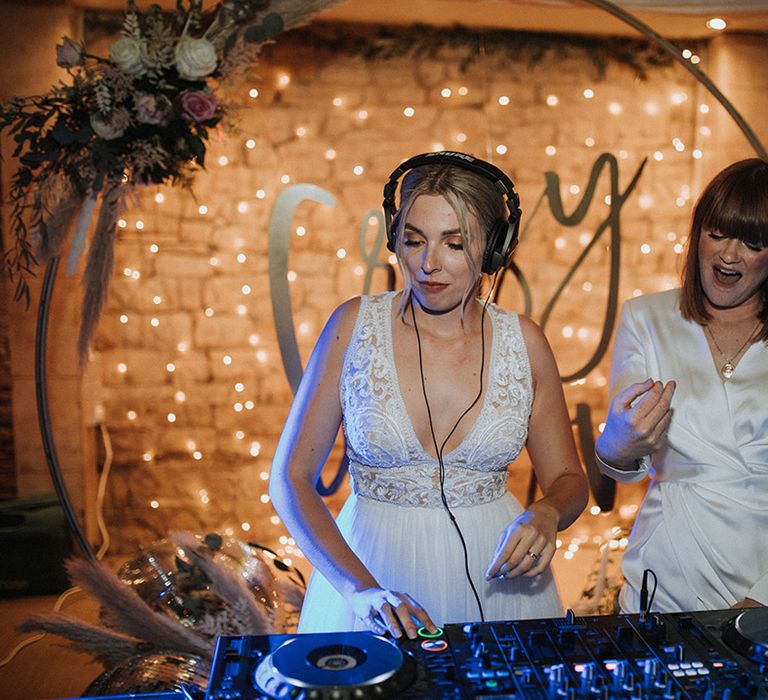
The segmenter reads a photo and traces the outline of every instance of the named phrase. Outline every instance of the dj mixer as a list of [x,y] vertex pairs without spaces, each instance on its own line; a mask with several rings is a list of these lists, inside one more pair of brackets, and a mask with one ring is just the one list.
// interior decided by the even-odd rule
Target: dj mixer
[[277,698],[350,700],[359,698],[454,699],[494,698],[588,700],[680,700],[687,698],[707,700],[768,699],[768,608],[664,614],[577,617],[571,612],[560,618],[447,625],[436,636],[421,630],[417,640],[398,640],[365,632],[219,637],[204,700],[259,700]]

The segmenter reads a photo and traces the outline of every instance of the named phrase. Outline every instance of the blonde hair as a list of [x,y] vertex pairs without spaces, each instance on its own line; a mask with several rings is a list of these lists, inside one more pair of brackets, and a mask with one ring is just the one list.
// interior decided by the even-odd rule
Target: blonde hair
[[[401,317],[411,300],[412,282],[408,271],[402,260],[405,223],[411,208],[418,197],[424,195],[442,195],[454,211],[458,219],[464,254],[471,273],[471,281],[464,293],[462,304],[462,313],[471,299],[476,296],[482,273],[482,263],[490,231],[502,221],[506,220],[508,213],[503,197],[490,180],[465,168],[451,164],[439,163],[417,167],[407,173],[403,178],[400,190],[400,205],[393,218],[392,227],[395,237],[395,251],[404,283],[400,304]],[[470,224],[472,216],[477,221],[476,232]]]

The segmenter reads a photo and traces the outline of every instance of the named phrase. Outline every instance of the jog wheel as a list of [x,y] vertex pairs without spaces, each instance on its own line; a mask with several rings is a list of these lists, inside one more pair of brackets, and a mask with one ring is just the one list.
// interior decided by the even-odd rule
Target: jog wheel
[[416,674],[416,665],[412,656],[387,639],[369,632],[300,635],[287,641],[262,660],[254,671],[254,685],[272,698],[290,698],[304,700],[353,700],[365,698],[384,698],[399,695],[412,684]]
[[724,623],[722,630],[722,636],[727,645],[740,654],[758,663],[768,662],[768,607],[746,609]]

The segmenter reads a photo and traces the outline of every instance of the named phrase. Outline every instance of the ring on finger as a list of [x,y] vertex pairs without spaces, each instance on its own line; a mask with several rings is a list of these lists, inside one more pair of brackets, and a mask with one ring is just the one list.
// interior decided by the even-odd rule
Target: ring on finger
[[527,554],[536,562],[540,559],[541,555],[542,554],[537,554],[530,550],[528,550]]

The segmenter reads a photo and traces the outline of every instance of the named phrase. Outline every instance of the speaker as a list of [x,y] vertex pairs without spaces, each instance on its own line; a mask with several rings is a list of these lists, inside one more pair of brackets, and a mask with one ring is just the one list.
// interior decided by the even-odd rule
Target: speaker
[[517,245],[521,212],[519,205],[519,195],[515,192],[513,182],[496,166],[468,154],[449,151],[439,151],[417,155],[407,160],[392,172],[384,189],[383,205],[388,249],[394,253],[396,233],[393,229],[393,221],[396,215],[395,194],[399,180],[407,172],[418,167],[438,163],[456,166],[473,172],[491,181],[503,197],[508,210],[508,219],[496,222],[488,233],[487,242],[482,261],[482,271],[487,274],[493,274],[504,266],[507,259]]

